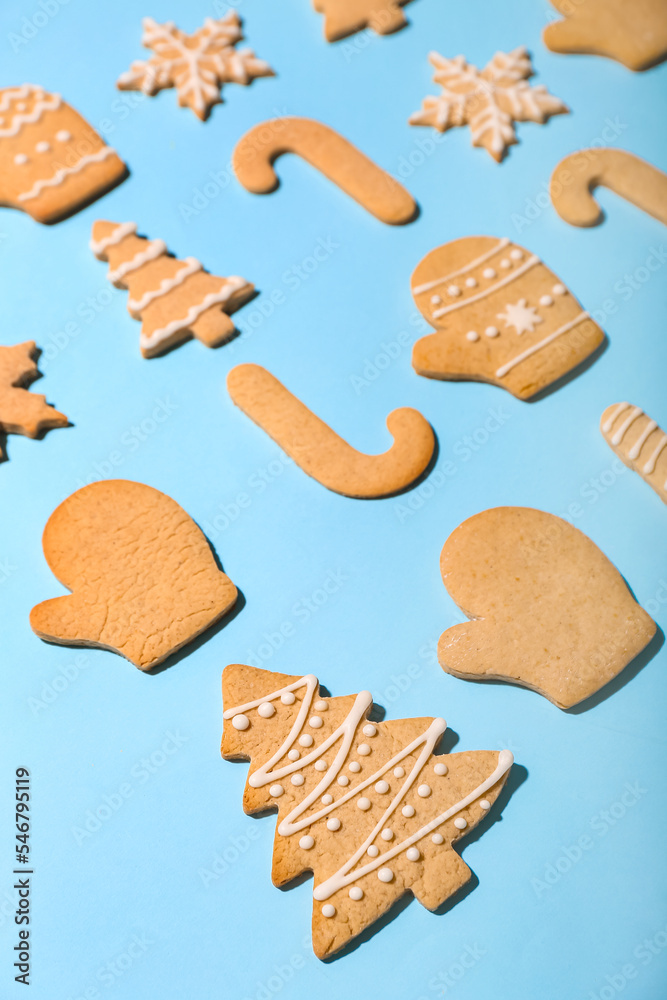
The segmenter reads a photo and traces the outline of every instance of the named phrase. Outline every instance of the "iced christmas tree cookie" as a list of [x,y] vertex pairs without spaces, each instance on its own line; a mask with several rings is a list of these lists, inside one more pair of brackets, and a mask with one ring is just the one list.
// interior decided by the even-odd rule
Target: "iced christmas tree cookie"
[[426,908],[434,910],[471,880],[471,872],[453,846],[488,815],[506,780],[514,758],[509,751],[472,751],[438,756],[434,754],[447,725],[442,717],[369,722],[373,696],[367,691],[343,697],[322,696],[316,676],[295,677],[233,663],[223,671],[224,728],[221,751],[225,759],[251,761],[243,802],[247,814],[277,810],[278,820],[274,844],[272,878],[276,887],[285,885],[308,870],[314,873],[312,930],[314,953],[323,960],[336,953],[392,907],[402,897],[412,893]]

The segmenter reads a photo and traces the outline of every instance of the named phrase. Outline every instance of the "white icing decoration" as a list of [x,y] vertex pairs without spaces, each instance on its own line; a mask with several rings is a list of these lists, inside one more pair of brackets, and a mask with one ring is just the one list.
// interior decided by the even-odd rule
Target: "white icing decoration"
[[552,293],[559,296],[566,295],[567,291],[566,287],[561,283],[556,283],[552,289]]
[[322,772],[327,770],[328,764],[323,760],[319,760],[314,763],[315,770]]
[[403,767],[399,765],[399,766],[395,767],[393,771],[394,776],[398,778],[401,778],[405,776],[405,771]]
[[461,295],[461,290],[459,286],[455,285],[452,285],[447,288],[447,292],[450,297],[457,297]]
[[402,815],[407,818],[412,818],[415,814],[415,810],[412,805],[406,804],[402,809]]
[[381,794],[385,794],[389,792],[389,784],[385,780],[381,780],[375,783],[375,791]]
[[626,432],[630,426],[643,412],[640,407],[634,407],[626,418],[621,424],[618,429],[611,438],[611,443],[614,445],[618,445],[621,443]]
[[349,896],[352,900],[357,901],[361,900],[364,895],[363,891],[360,887],[354,886],[349,890]]
[[467,827],[467,822],[464,817],[459,817],[454,820],[454,824],[457,829],[462,830]]
[[305,778],[300,774],[296,774],[291,777],[291,781],[292,785],[296,786],[300,786],[304,784]]
[[165,242],[160,239],[149,241],[144,250],[140,251],[129,260],[123,262],[114,270],[109,270],[107,276],[107,280],[114,284],[120,281],[128,274],[140,268],[150,261],[166,253],[167,248]]
[[40,195],[43,189],[47,187],[58,186],[68,177],[79,172],[92,163],[99,163],[108,157],[117,154],[111,147],[105,146],[95,153],[82,157],[74,166],[59,168],[50,178],[36,181],[30,191],[18,194],[18,201],[30,200]]
[[444,841],[444,837],[441,834],[437,833],[431,837],[432,842],[437,845],[441,845]]
[[448,773],[448,767],[443,762],[439,762],[434,765],[433,771],[436,775],[443,776]]
[[526,332],[532,333],[536,325],[544,321],[533,306],[528,306],[526,298],[522,298],[514,304],[507,304],[503,313],[497,314],[499,319],[503,319],[506,327],[514,326],[517,335],[521,335]]
[[293,705],[296,699],[294,693],[290,691],[287,691],[282,694],[280,699],[283,705]]
[[546,295],[546,294],[541,296],[539,300],[539,305],[547,307],[553,305],[553,299],[550,295]]
[[479,340],[479,334],[475,331],[470,330],[466,335],[466,339],[471,342],[475,342]]
[[620,402],[614,409],[607,420],[606,420],[602,426],[603,432],[608,433],[611,429],[616,419],[624,410],[628,408],[630,404],[626,402]]
[[378,872],[378,877],[381,882],[385,883],[389,883],[393,881],[394,875],[393,871],[387,867],[381,867]]
[[420,860],[421,855],[419,849],[415,847],[411,847],[406,851],[406,855],[407,859],[413,862]]
[[17,153],[14,158],[14,163],[19,166],[24,165],[28,162],[28,158],[26,154],[22,153]]
[[503,258],[500,262],[500,267],[505,270],[511,267],[511,262],[508,258]]
[[523,259],[523,252],[517,248],[513,248],[510,252],[510,256],[512,259],[517,261]]
[[491,805],[491,803],[486,799],[481,799],[479,803],[480,807],[481,808],[486,811],[486,810],[490,809]]
[[358,761],[353,761],[349,763],[348,768],[352,773],[357,773],[361,771],[361,765]]
[[299,839],[299,846],[304,850],[309,850],[313,848],[315,842],[312,836],[308,835],[305,835]]
[[261,704],[258,708],[258,715],[263,718],[267,719],[272,717],[275,713],[275,708],[270,702],[266,702]]
[[337,782],[339,785],[344,787],[348,785],[350,780],[346,775],[342,775],[338,777]]
[[46,140],[42,140],[35,144],[35,151],[39,153],[45,153],[50,151],[51,147],[49,143]]
[[118,244],[127,236],[136,233],[137,229],[137,224],[133,222],[126,222],[115,226],[111,233],[98,241],[91,239],[89,243],[90,249],[99,258],[108,247]]
[[280,797],[284,793],[284,789],[282,785],[277,783],[270,786],[269,792],[272,797]]
[[543,340],[532,346],[496,370],[495,375],[499,378],[503,377],[518,364],[546,346],[558,337],[567,332],[584,320],[590,318],[588,311],[582,311],[571,321],[563,325]]
[[178,331],[189,327],[201,314],[214,305],[227,301],[234,293],[249,284],[242,278],[237,276],[231,276],[224,281],[220,291],[210,293],[197,305],[191,307],[185,317],[174,321],[148,335],[142,332],[140,336],[140,345],[145,348],[151,348]]
[[466,299],[459,303],[454,303],[436,310],[432,314],[433,318],[439,318],[444,315],[455,310],[465,307],[472,303],[480,300],[515,280],[528,270],[540,262],[539,258],[533,255],[520,267],[496,283],[487,287],[478,293]]
[[379,854],[379,849],[376,845],[372,844],[367,848],[366,853],[371,857],[377,857]]
[[324,917],[330,918],[335,916],[336,911],[335,907],[331,904],[326,904],[322,906],[321,911]]
[[431,796],[431,789],[429,785],[424,783],[418,786],[417,792],[420,797],[425,798]]
[[628,457],[633,460],[638,457],[645,442],[650,435],[658,426],[654,420],[649,419],[643,431],[633,445],[628,453]]
[[339,830],[341,826],[341,821],[336,817],[332,817],[327,820],[326,826],[328,830],[334,832]]
[[326,793],[325,793],[321,798],[321,802],[325,805],[329,805],[334,802],[332,794]]
[[488,279],[492,279],[497,277],[497,273],[494,268],[488,268],[484,269],[482,273],[484,278]]
[[303,747],[307,748],[312,746],[314,741],[312,736],[309,734],[302,734],[299,738],[299,744]]
[[363,743],[357,747],[357,752],[362,756],[368,756],[371,752],[371,748],[367,744]]
[[363,727],[362,731],[364,735],[368,737],[374,737],[377,733],[377,729],[373,724],[368,724]]
[[314,707],[315,711],[320,712],[325,712],[328,708],[328,702],[321,700],[319,700],[314,703]]
[[323,720],[318,716],[313,716],[309,721],[309,725],[313,728],[317,729],[323,727]]
[[189,257],[184,260],[184,265],[172,278],[164,278],[157,289],[147,291],[140,299],[136,300],[129,298],[127,305],[130,313],[137,316],[154,300],[166,294],[183,283],[186,278],[202,269],[203,265],[195,258]]
[[[6,111],[11,109],[11,102],[14,97],[20,95],[25,97],[35,95],[36,99],[33,109],[29,114],[12,114],[11,119],[12,123],[9,127],[0,129],[0,138],[10,137],[18,135],[24,124],[33,123],[39,120],[45,112],[54,110],[61,106],[62,101],[59,94],[53,94],[45,97],[43,91],[30,85],[24,85],[19,88],[6,91],[0,102],[0,111]],[[15,105],[16,111],[24,112],[27,106],[24,102],[20,102]]]
[[441,304],[442,300],[440,296],[438,295],[433,295],[430,300],[432,304],[437,305]]
[[501,238],[494,247],[469,263],[461,268],[445,276],[415,287],[412,294],[418,295],[448,281],[453,278],[468,272],[486,261],[508,245],[510,241],[508,238]]
[[357,806],[360,810],[365,811],[369,810],[371,807],[371,802],[366,796],[359,798],[357,802]]
[[499,331],[497,327],[493,326],[487,326],[484,332],[486,336],[490,338],[494,338],[499,335]]
[[667,434],[664,434],[656,446],[654,451],[644,466],[643,470],[644,474],[649,475],[654,472],[657,460],[663,450],[667,445]]
[[240,731],[243,731],[248,729],[250,725],[250,722],[246,715],[242,714],[236,714],[232,719],[232,724],[234,728]]
[[385,841],[389,841],[393,840],[394,836],[393,830],[389,828],[385,828],[381,833],[381,838]]
[[466,287],[471,288],[477,287],[477,281],[474,277],[470,277],[465,280],[465,283]]
[[295,761],[300,759],[300,752],[295,748],[289,751],[288,757],[291,761]]
[[64,143],[70,141],[72,137],[70,132],[63,129],[56,132],[56,140]]

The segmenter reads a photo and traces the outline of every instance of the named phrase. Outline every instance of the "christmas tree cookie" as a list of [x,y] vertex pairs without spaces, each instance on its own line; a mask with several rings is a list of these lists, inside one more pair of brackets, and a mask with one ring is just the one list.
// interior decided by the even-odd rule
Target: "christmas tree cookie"
[[91,247],[97,258],[109,262],[110,268],[107,278],[117,287],[129,290],[128,310],[133,317],[142,321],[140,347],[144,358],[154,357],[193,337],[210,347],[216,347],[228,341],[236,332],[229,315],[254,295],[254,286],[239,276],[218,277],[205,271],[201,263],[192,256],[180,261],[168,254],[166,244],[161,240],[151,240],[138,236],[136,224],[131,222],[120,224],[98,220],[93,227]]
[[271,810],[278,812],[272,874],[274,884],[281,887],[309,870],[314,873],[312,932],[314,952],[322,960],[336,953],[391,908],[398,899],[412,893],[425,907],[434,910],[469,881],[472,874],[453,846],[485,818],[501,791],[513,761],[510,751],[474,751],[438,756],[433,754],[447,725],[442,717],[369,722],[372,698],[368,691],[341,697],[323,696],[316,676],[293,677],[234,663],[223,671],[224,727],[221,752],[227,760],[249,760],[251,764],[243,799],[244,812],[253,815]]
[[[8,434],[21,434],[31,438],[36,438],[47,429],[68,426],[68,418],[48,404],[45,396],[27,391],[30,384],[38,378],[40,374],[37,368],[36,359],[40,353],[34,341],[28,341],[14,346],[0,346],[0,434],[3,438]],[[0,459],[5,458],[2,439],[0,436]]]

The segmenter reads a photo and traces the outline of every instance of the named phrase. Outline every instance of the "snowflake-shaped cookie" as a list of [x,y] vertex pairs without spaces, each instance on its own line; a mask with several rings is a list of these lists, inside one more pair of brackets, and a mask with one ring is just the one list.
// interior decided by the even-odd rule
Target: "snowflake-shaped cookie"
[[498,318],[504,320],[506,327],[514,326],[517,334],[520,335],[526,332],[532,333],[536,325],[543,322],[543,318],[538,314],[535,307],[527,305],[527,299],[521,298],[517,303],[511,304],[507,304],[504,312],[498,314]]
[[223,83],[232,82],[247,85],[255,78],[275,75],[267,62],[256,58],[251,49],[236,50],[234,46],[243,38],[240,18],[235,11],[231,11],[218,21],[207,16],[203,26],[191,35],[187,35],[170,22],[158,24],[151,18],[145,18],[142,23],[144,31],[141,43],[155,53],[148,61],[134,61],[129,69],[118,78],[117,85],[120,90],[140,90],[151,97],[163,89],[176,87],[179,105],[189,107],[202,121],[207,118],[213,105],[222,102],[220,91]]
[[440,96],[428,96],[423,100],[422,109],[412,114],[408,122],[414,125],[429,125],[444,133],[450,127],[470,125],[473,146],[483,146],[497,162],[501,161],[508,146],[517,143],[514,122],[529,121],[544,123],[550,116],[570,111],[565,104],[547,91],[543,84],[532,87],[526,80],[534,73],[526,47],[521,46],[509,53],[497,52],[481,73],[475,66],[468,64],[463,56],[447,59],[435,52],[430,53],[429,60],[436,70],[433,80],[443,88]]

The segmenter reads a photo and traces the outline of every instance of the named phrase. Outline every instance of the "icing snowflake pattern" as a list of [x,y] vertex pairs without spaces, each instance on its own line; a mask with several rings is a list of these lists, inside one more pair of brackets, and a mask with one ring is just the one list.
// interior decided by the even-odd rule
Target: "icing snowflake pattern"
[[504,320],[506,327],[514,326],[517,334],[520,335],[526,332],[533,332],[536,325],[543,322],[542,318],[537,312],[535,307],[528,306],[526,298],[521,298],[517,303],[511,304],[507,304],[503,313],[497,314],[498,318]]
[[514,122],[531,121],[543,124],[550,116],[569,112],[567,106],[559,99],[549,93],[544,85],[531,86],[527,81],[534,73],[530,57],[525,47],[521,46],[509,53],[497,52],[481,72],[461,55],[449,60],[436,52],[430,53],[429,60],[435,68],[434,81],[442,87],[441,95],[424,97],[421,109],[410,116],[409,124],[431,126],[442,132],[454,127],[470,125],[473,146],[483,146],[498,163],[502,160],[508,147],[517,143]]
[[233,82],[246,85],[258,77],[274,76],[274,72],[267,62],[257,59],[251,49],[236,50],[235,46],[243,37],[240,18],[233,10],[220,19],[206,18],[202,27],[191,35],[187,35],[170,22],[159,24],[151,18],[145,18],[142,23],[144,31],[141,43],[155,53],[149,60],[133,62],[130,69],[119,77],[117,85],[120,90],[139,90],[152,97],[162,89],[173,88],[177,89],[179,106],[189,108],[202,120],[206,120],[213,105],[221,102],[221,88],[224,83]]

